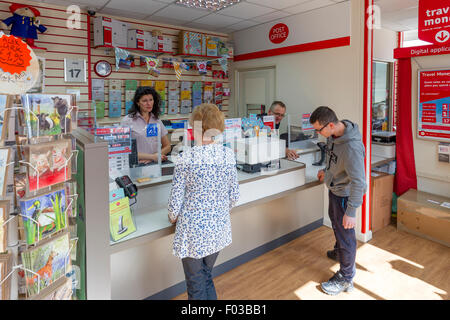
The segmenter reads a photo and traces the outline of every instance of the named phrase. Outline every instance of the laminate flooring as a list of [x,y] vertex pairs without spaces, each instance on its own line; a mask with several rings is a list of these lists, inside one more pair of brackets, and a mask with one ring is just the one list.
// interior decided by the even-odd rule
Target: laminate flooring
[[[339,264],[326,257],[326,251],[334,247],[334,237],[332,229],[323,226],[269,252],[214,278],[218,298],[225,300],[406,300],[414,299],[450,300],[450,248],[437,243],[396,229],[396,225],[392,224],[372,234],[372,239],[366,243],[358,242],[356,261],[356,275],[354,279],[355,291],[334,296],[325,295],[320,288],[320,283],[329,279],[339,268]],[[187,299],[187,294],[183,293],[174,299]]]

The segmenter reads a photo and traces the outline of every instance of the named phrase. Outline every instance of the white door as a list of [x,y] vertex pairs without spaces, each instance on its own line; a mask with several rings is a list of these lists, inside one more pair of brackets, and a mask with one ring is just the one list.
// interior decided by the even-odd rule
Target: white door
[[275,94],[275,67],[268,67],[270,68],[245,70],[237,70],[236,97],[238,117],[248,117],[249,114],[260,114],[263,108],[266,113],[269,109],[271,104],[274,100]]

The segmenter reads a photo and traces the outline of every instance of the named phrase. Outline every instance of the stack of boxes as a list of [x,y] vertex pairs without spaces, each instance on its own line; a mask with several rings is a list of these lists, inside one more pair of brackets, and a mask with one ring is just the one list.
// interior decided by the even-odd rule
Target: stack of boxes
[[127,47],[127,39],[128,25],[127,23],[110,18],[106,17],[98,17],[94,19],[94,46],[108,46]]

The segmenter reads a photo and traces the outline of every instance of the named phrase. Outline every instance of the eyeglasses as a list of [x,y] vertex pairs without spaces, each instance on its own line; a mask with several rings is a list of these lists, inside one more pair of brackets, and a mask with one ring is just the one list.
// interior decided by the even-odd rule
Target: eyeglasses
[[283,118],[287,115],[285,114],[283,114],[274,112],[272,114],[279,117]]
[[326,124],[319,129],[315,129],[316,132],[319,133],[327,126],[329,126],[327,125],[331,122],[327,122]]

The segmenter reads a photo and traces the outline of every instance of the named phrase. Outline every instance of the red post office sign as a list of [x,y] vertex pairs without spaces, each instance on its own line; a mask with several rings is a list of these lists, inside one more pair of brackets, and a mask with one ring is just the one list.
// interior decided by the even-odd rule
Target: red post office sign
[[441,45],[450,43],[450,0],[419,0],[419,17],[418,36],[420,40],[426,41],[435,44]]
[[272,43],[279,44],[285,41],[287,38],[289,34],[289,30],[288,26],[282,23],[281,23],[274,25],[271,29],[269,33],[269,39]]

